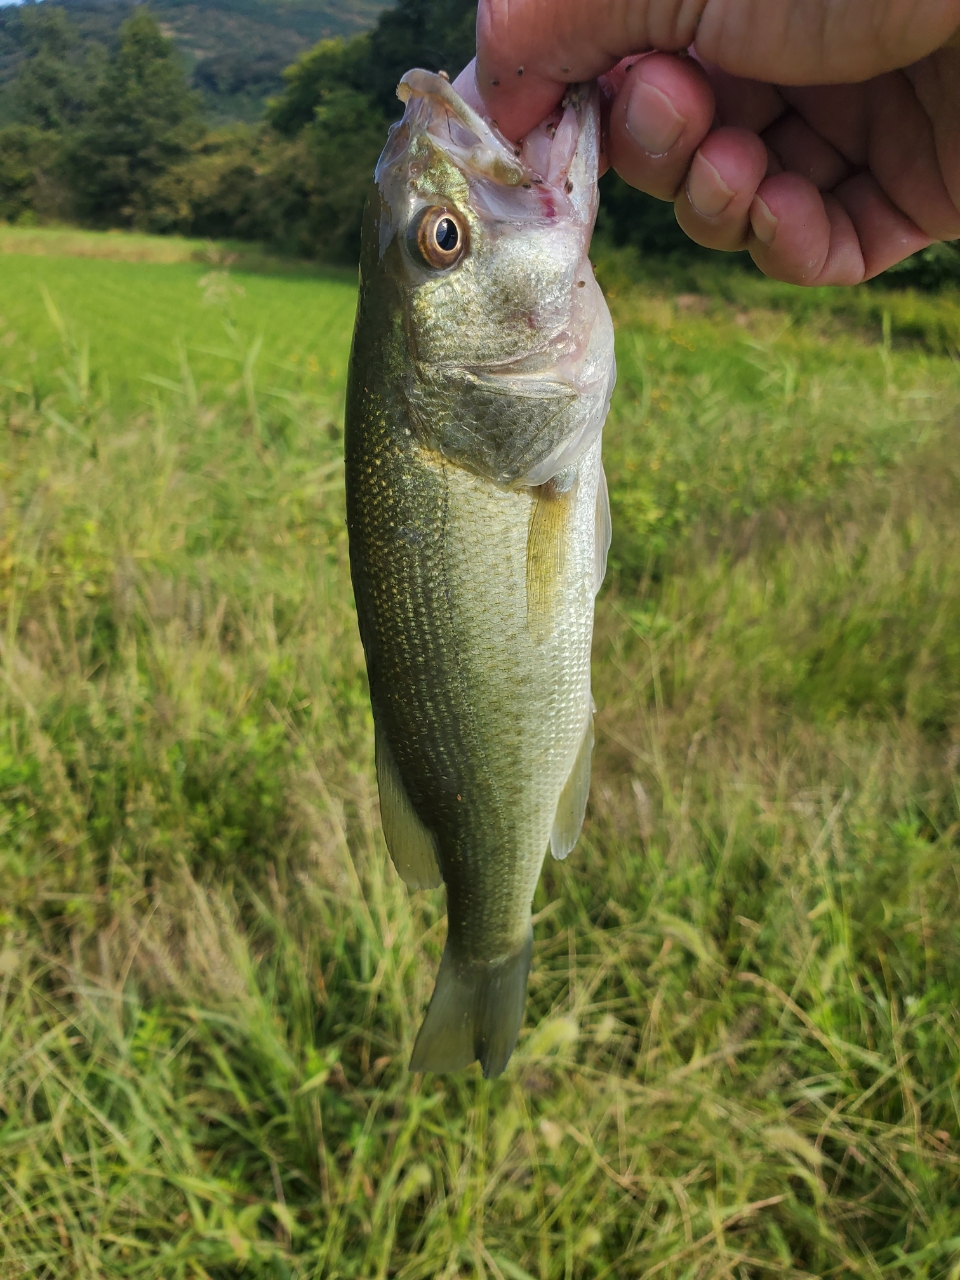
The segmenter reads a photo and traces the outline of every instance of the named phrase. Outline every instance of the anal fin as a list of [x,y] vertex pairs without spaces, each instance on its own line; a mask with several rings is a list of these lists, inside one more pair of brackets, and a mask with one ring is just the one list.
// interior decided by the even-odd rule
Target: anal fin
[[443,882],[437,858],[436,840],[414,810],[400,776],[385,736],[378,728],[376,734],[376,765],[380,799],[381,823],[386,843],[398,873],[410,889],[436,888]]
[[582,826],[590,787],[592,750],[594,742],[593,715],[591,711],[576,759],[562,791],[555,816],[550,839],[551,853],[556,860],[565,859],[577,843]]
[[503,1071],[515,1046],[524,1015],[533,937],[532,930],[516,952],[495,963],[465,961],[457,957],[448,940],[444,951],[433,994],[415,1044],[410,1065],[410,1071],[448,1072],[460,1070],[479,1059],[485,1078],[495,1077]]

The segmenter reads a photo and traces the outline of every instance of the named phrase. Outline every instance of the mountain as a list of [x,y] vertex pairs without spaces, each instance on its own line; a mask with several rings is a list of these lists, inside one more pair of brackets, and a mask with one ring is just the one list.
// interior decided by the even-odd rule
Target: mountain
[[[148,5],[166,35],[172,39],[182,54],[194,87],[201,92],[210,123],[257,119],[266,98],[282,89],[282,69],[323,38],[353,36],[373,27],[380,13],[389,6],[381,0],[154,0]],[[111,46],[121,25],[135,6],[130,0],[43,0],[43,8],[60,7],[69,17],[86,41]],[[40,6],[29,4],[0,8],[0,118],[4,86],[13,78],[29,46],[29,13]]]

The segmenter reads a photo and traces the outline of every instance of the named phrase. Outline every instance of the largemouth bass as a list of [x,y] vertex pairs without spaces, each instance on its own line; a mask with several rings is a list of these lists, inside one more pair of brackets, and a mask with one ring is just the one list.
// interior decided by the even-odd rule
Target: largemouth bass
[[532,944],[531,901],[547,848],[564,859],[578,839],[587,799],[593,739],[590,656],[595,596],[603,576],[609,537],[609,513],[599,440],[614,381],[613,327],[587,255],[598,202],[599,104],[595,86],[571,88],[557,113],[514,148],[442,77],[418,69],[404,76],[397,92],[406,107],[379,160],[363,233],[360,294],[350,367],[346,420],[347,515],[353,580],[374,715],[382,826],[396,868],[410,889],[446,885],[448,934],[434,992],[410,1060],[412,1071],[452,1071],[479,1059],[485,1076],[500,1074],[514,1048],[522,1021]]

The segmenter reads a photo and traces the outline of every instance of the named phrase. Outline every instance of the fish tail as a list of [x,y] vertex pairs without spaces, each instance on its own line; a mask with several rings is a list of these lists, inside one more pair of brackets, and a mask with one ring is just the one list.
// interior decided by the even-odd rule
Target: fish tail
[[533,939],[531,930],[524,943],[515,953],[496,963],[470,962],[457,957],[447,940],[433,994],[414,1047],[410,1065],[411,1071],[451,1072],[465,1068],[475,1060],[480,1061],[485,1079],[499,1075],[504,1069],[514,1049],[523,1019]]

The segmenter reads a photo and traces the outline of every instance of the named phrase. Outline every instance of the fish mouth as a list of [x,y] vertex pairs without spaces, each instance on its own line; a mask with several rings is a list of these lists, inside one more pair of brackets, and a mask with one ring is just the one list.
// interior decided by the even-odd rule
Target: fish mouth
[[600,123],[599,91],[595,83],[570,85],[559,107],[516,145],[511,143],[476,107],[481,103],[474,87],[472,66],[459,76],[456,87],[444,76],[417,68],[403,75],[396,93],[405,105],[404,115],[377,166],[377,182],[402,154],[415,134],[426,134],[468,177],[510,188],[528,188],[539,197],[568,209],[579,221],[592,223],[596,213],[596,185],[599,167]]
[[519,149],[512,147],[502,135],[461,97],[446,77],[421,69],[413,69],[402,77],[397,88],[397,96],[406,107],[403,123],[410,123],[416,129],[432,135],[445,151],[451,153],[476,175],[486,177],[504,185],[516,187],[531,179],[526,168],[521,162]]

